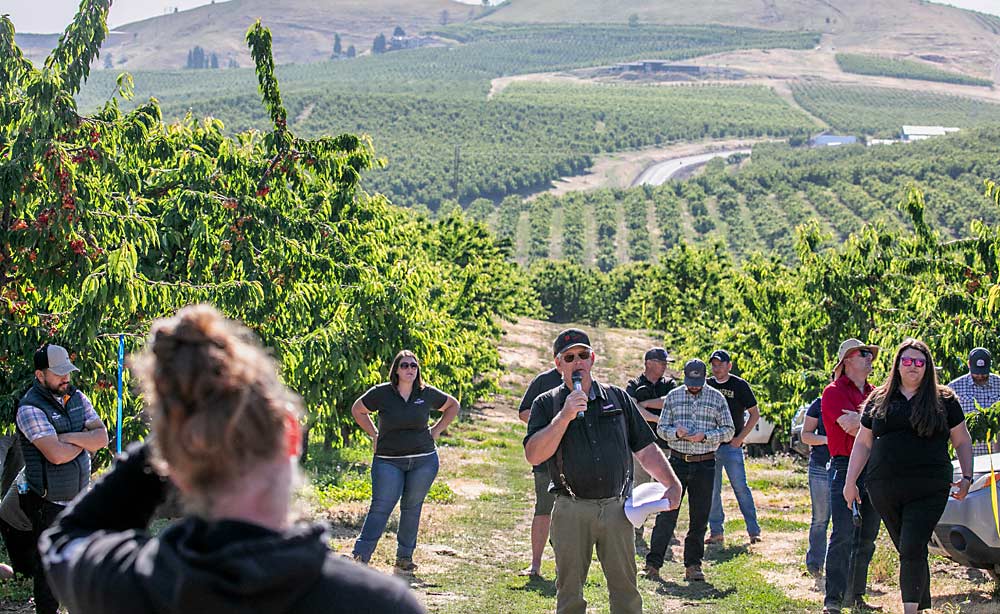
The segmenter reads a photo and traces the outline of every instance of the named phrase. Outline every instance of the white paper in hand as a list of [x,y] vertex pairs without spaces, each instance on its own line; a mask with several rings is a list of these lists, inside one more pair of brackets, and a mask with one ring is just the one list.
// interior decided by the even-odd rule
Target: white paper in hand
[[666,490],[662,484],[655,482],[650,482],[635,487],[631,496],[626,499],[624,509],[627,518],[635,528],[641,527],[649,515],[669,510],[669,501],[662,498]]

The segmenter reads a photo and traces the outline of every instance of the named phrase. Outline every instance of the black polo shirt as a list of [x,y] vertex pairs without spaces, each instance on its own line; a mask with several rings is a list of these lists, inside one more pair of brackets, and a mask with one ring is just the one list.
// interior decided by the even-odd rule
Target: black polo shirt
[[[630,493],[632,474],[632,453],[640,451],[656,440],[652,430],[640,414],[634,401],[620,388],[592,382],[592,395],[583,419],[575,419],[570,423],[559,445],[562,455],[563,469],[570,487],[578,498],[597,499],[614,497]],[[571,390],[564,385],[539,395],[533,402],[525,444],[534,434],[548,426],[562,407]],[[568,494],[560,477],[555,454],[546,463],[553,484],[549,491],[559,494]]]
[[[672,378],[667,379],[662,377],[655,383],[650,381],[643,372],[638,377],[630,379],[625,389],[628,395],[640,402],[663,397],[677,386],[676,381]],[[647,411],[655,415],[659,416],[662,410],[661,408],[646,408]],[[668,449],[668,445],[664,440],[657,438],[656,440],[659,446],[664,449]]]
[[[562,386],[563,382],[562,376],[557,369],[553,368],[537,375],[530,383],[524,395],[518,408],[519,414],[531,409],[533,401],[541,394],[549,390]],[[547,471],[546,466],[542,464],[533,467],[533,472],[538,473],[543,473]]]
[[714,377],[707,378],[707,384],[716,389],[725,397],[731,414],[734,426],[734,436],[738,435],[743,429],[745,425],[745,410],[758,404],[757,400],[749,384],[743,379],[731,374],[725,383],[718,383]]
[[434,452],[436,448],[429,425],[431,411],[439,409],[446,403],[447,395],[432,386],[426,385],[420,390],[414,389],[408,399],[404,400],[394,386],[388,382],[371,387],[360,399],[369,412],[377,414],[378,435],[374,454],[380,456],[406,456]]
[[892,396],[885,418],[874,417],[870,401],[862,413],[861,424],[872,431],[873,439],[870,457],[866,467],[866,478],[870,483],[877,480],[897,480],[903,478],[919,478],[949,484],[953,476],[953,467],[948,447],[950,439],[950,430],[964,421],[965,417],[958,399],[952,393],[941,398],[947,425],[926,438],[918,434],[911,423],[912,402],[897,390]]

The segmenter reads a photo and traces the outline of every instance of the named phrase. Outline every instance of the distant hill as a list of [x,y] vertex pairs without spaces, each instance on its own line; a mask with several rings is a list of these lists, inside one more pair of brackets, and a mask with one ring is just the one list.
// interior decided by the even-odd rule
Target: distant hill
[[[198,45],[209,54],[215,53],[221,66],[226,67],[231,59],[241,67],[253,66],[243,37],[249,26],[259,17],[273,33],[275,59],[279,63],[311,63],[330,59],[336,33],[341,34],[343,51],[353,44],[359,54],[370,51],[374,37],[381,32],[389,38],[397,25],[411,35],[449,23],[461,23],[479,15],[483,8],[446,0],[241,0],[230,0],[128,24],[115,29],[102,49],[102,58],[94,68],[102,68],[109,53],[115,70],[176,69],[185,67],[189,51]],[[18,34],[16,40],[29,57],[36,62],[44,58],[57,42],[58,35]]]
[[572,0],[510,0],[485,17],[485,21],[521,23],[549,23],[628,22],[633,15],[641,23],[676,24],[718,24],[788,30],[811,30],[828,34],[823,43],[839,50],[862,50],[895,57],[912,57],[962,69],[968,73],[997,81],[1000,76],[1000,67],[993,66],[1000,51],[1000,17],[916,0],[764,0],[753,2],[745,0]]

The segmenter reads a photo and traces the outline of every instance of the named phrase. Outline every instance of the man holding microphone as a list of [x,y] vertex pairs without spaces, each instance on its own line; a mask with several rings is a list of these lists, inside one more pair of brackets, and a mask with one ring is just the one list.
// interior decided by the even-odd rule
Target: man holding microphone
[[524,444],[526,460],[534,465],[546,463],[556,497],[551,517],[550,535],[557,567],[557,613],[562,614],[585,614],[587,606],[583,589],[595,547],[608,584],[610,611],[615,614],[642,613],[642,599],[637,587],[633,528],[625,516],[623,504],[631,489],[632,457],[666,488],[665,496],[673,510],[680,504],[681,484],[655,442],[655,437],[633,401],[621,388],[601,384],[593,380],[591,373],[596,357],[587,334],[577,329],[566,329],[557,336],[553,345],[556,368],[562,376],[563,385],[539,395],[533,403]]

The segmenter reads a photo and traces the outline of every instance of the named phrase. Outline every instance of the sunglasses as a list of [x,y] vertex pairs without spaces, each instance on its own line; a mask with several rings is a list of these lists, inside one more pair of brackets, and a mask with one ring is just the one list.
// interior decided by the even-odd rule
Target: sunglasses
[[400,362],[398,366],[399,369],[417,369],[419,365],[415,362]]
[[858,350],[856,355],[861,357],[864,358],[872,357],[874,355],[873,352],[867,349],[861,349],[859,350]]
[[588,350],[582,350],[575,354],[573,353],[564,353],[562,356],[562,360],[567,363],[572,363],[579,359],[580,361],[584,361],[588,360],[591,356],[591,352]]
[[905,357],[905,356],[900,358],[901,365],[907,367],[911,366],[915,366],[919,368],[923,368],[926,364],[928,360],[921,358]]

